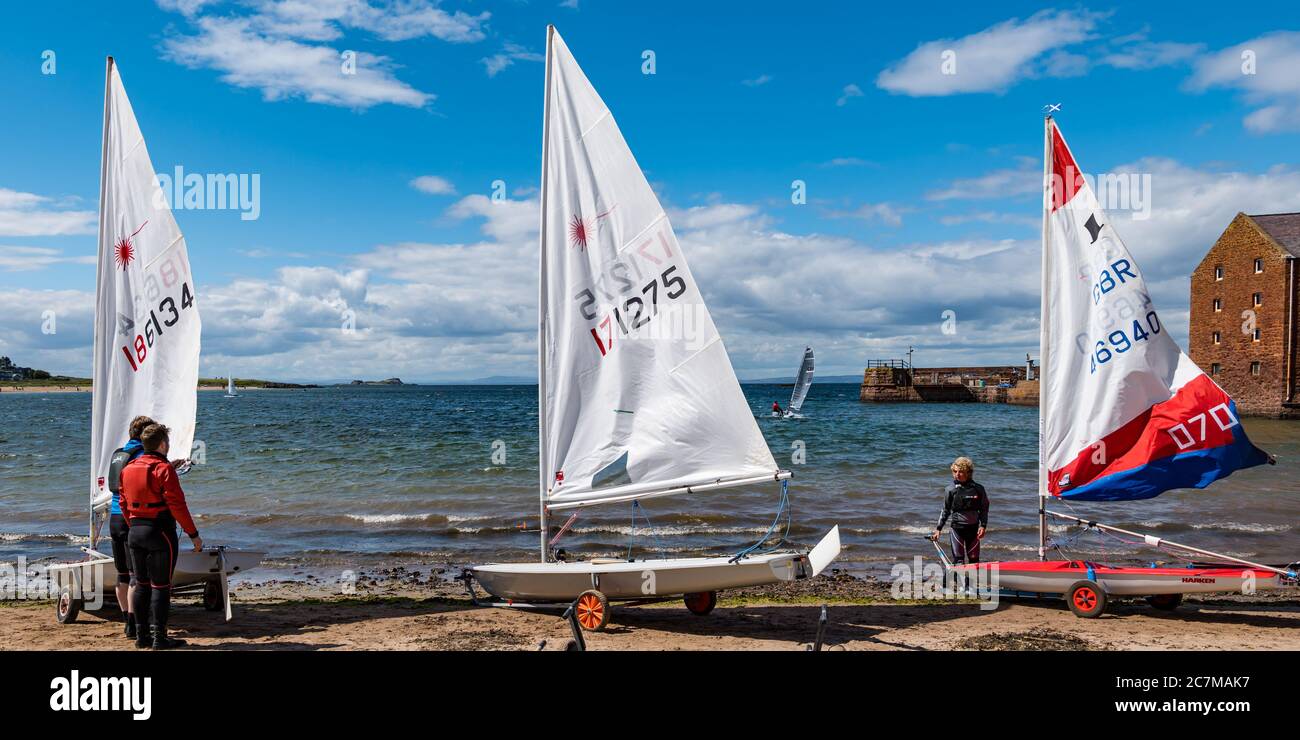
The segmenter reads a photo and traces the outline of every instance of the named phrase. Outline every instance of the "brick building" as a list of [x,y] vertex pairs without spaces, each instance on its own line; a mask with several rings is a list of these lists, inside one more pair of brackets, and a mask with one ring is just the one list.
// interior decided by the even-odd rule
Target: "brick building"
[[1191,275],[1189,351],[1192,359],[1234,398],[1242,414],[1300,418],[1300,386],[1296,378],[1297,348],[1297,303],[1300,298],[1297,282],[1297,261],[1300,257],[1300,213],[1257,215],[1237,214]]

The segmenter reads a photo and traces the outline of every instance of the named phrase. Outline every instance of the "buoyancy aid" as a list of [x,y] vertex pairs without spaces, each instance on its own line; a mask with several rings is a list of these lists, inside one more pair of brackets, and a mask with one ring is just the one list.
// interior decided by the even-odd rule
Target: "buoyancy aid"
[[122,470],[120,492],[123,511],[129,518],[137,517],[154,518],[160,510],[167,510],[167,504],[161,489],[155,487],[152,482],[152,470],[158,465],[168,465],[168,461],[159,456],[151,454],[144,454],[127,463]]

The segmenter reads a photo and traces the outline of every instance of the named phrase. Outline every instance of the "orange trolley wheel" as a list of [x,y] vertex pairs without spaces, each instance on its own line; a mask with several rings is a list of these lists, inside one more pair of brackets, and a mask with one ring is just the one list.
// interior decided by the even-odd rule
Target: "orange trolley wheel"
[[607,598],[604,594],[597,590],[588,590],[580,594],[576,601],[576,619],[584,631],[602,631],[608,623],[610,610]]
[[683,600],[686,607],[693,615],[700,616],[704,616],[708,614],[716,607],[717,601],[717,591],[710,591],[708,592],[701,592],[691,593],[684,595]]
[[1070,585],[1065,594],[1067,605],[1076,616],[1083,618],[1094,618],[1100,616],[1105,610],[1107,599],[1105,591],[1097,582],[1090,580],[1080,580]]

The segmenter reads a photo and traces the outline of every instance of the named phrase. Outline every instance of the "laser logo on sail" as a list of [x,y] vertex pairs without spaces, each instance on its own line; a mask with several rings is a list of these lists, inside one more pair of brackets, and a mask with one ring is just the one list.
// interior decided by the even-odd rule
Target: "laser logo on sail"
[[131,240],[142,231],[148,221],[146,220],[136,231],[129,236],[119,240],[114,247],[114,259],[117,265],[125,271],[129,265],[135,258],[135,249]]

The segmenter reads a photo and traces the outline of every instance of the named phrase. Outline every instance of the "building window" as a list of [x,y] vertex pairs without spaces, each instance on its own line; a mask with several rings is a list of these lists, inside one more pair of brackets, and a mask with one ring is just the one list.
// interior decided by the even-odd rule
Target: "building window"
[[1210,373],[1213,377],[1220,374],[1220,363],[1212,363],[1210,369]]
[[1262,305],[1262,292],[1257,292],[1253,294],[1253,305],[1257,307]]
[[1261,362],[1256,361],[1251,363],[1250,367],[1250,371],[1251,375],[1258,376],[1261,374]]
[[1224,269],[1222,265],[1216,265],[1214,273],[1216,281],[1222,281],[1224,276]]
[[1218,345],[1221,343],[1221,336],[1220,332],[1216,331],[1212,333],[1213,344]]
[[1213,298],[1213,308],[1214,312],[1221,312],[1222,308],[1222,303],[1220,298]]
[[1253,330],[1253,342],[1259,342],[1261,338],[1261,329],[1257,328]]
[[1254,272],[1257,274],[1263,272],[1264,267],[1262,258],[1256,258],[1254,261]]

